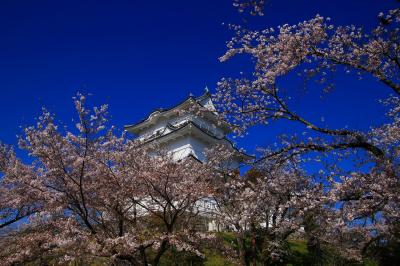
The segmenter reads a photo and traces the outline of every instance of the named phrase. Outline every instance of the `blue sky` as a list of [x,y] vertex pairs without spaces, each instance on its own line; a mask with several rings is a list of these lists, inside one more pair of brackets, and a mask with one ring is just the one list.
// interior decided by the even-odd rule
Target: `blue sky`
[[[397,5],[395,0],[342,0],[330,1],[312,0],[292,1],[272,0],[268,2],[264,17],[260,18],[239,16],[229,0],[177,1],[39,1],[1,0],[0,5],[0,113],[1,125],[0,140],[9,144],[16,144],[16,135],[21,133],[21,127],[31,125],[43,106],[56,113],[58,119],[70,124],[74,115],[72,97],[78,91],[92,94],[89,101],[93,104],[109,103],[113,124],[122,129],[123,125],[130,124],[142,119],[155,108],[172,106],[187,97],[191,92],[199,96],[206,84],[212,91],[220,77],[237,75],[245,64],[240,59],[221,64],[217,59],[225,51],[225,44],[231,33],[222,23],[243,23],[256,28],[275,26],[286,23],[294,23],[312,18],[316,13],[331,17],[333,22],[338,25],[350,24],[370,26],[375,24],[376,15]],[[369,78],[359,81],[350,77],[337,79],[338,86],[335,92],[321,100],[319,93],[311,92],[298,95],[294,108],[311,119],[319,119],[323,115],[327,124],[334,127],[348,125],[352,128],[365,128],[372,123],[377,124],[382,122],[384,110],[376,101],[388,96],[388,90]],[[290,124],[280,123],[250,131],[250,135],[237,141],[252,154],[255,147],[274,143],[277,133],[290,132],[297,129]],[[298,87],[297,82],[289,77],[286,82],[289,86]]]

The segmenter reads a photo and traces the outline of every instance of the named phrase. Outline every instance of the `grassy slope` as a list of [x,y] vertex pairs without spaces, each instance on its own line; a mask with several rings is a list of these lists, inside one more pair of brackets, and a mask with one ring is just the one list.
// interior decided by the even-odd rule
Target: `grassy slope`
[[[302,240],[289,240],[289,251],[291,255],[288,259],[285,265],[294,265],[298,266],[305,265],[310,265],[310,257],[307,249],[307,245],[306,241]],[[374,261],[368,260],[363,263],[359,264],[355,263],[354,264],[350,264],[329,248],[323,248],[323,265],[336,265],[373,266],[377,265]],[[209,266],[224,266],[233,265],[228,259],[217,253],[212,251],[207,251],[205,260],[204,265]],[[235,240],[232,234],[228,233],[221,233],[220,235],[224,240],[225,243],[230,245],[232,248],[236,248]]]

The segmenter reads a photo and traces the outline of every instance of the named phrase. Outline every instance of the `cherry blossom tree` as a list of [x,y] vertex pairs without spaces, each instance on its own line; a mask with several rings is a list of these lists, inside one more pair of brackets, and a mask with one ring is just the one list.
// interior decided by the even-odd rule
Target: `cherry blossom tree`
[[[329,192],[324,198],[326,203],[336,215],[330,218],[330,225],[325,225],[331,232],[330,236],[352,233],[360,235],[353,247],[357,250],[364,249],[372,243],[394,235],[393,231],[398,229],[399,200],[394,194],[399,188],[399,169],[398,164],[399,126],[398,122],[399,102],[399,72],[400,68],[399,35],[400,9],[393,9],[386,14],[380,13],[378,26],[369,32],[354,26],[334,26],[329,19],[318,15],[313,19],[293,25],[284,25],[277,28],[269,28],[259,31],[248,30],[240,26],[231,26],[236,34],[228,44],[228,50],[219,60],[226,61],[239,54],[249,55],[255,62],[253,75],[235,79],[225,78],[219,82],[215,98],[219,104],[219,109],[236,127],[237,133],[243,133],[252,125],[266,124],[276,120],[284,120],[304,125],[304,132],[312,132],[315,137],[303,138],[294,137],[285,139],[282,145],[262,155],[259,161],[269,160],[283,162],[300,155],[305,159],[305,154],[314,153],[339,156],[343,160],[350,155],[373,164],[367,172],[354,169],[353,173],[336,172],[325,177],[330,185]],[[367,75],[371,76],[388,88],[388,94],[393,94],[388,101],[393,105],[388,115],[388,123],[382,126],[370,125],[373,129],[369,132],[363,132],[346,128],[328,128],[304,117],[291,108],[291,88],[287,88],[280,82],[281,78],[296,72],[307,80],[314,80],[323,85],[324,93],[333,90],[332,75],[341,71],[348,73],[354,73],[360,77]],[[329,242],[338,238],[330,237]],[[330,166],[337,169],[337,165]]]
[[113,127],[107,128],[107,105],[89,110],[85,105],[86,97],[78,94],[74,101],[78,116],[77,128],[76,132],[58,126],[53,115],[46,111],[39,117],[37,125],[25,129],[25,135],[19,142],[20,147],[28,152],[35,161],[30,165],[22,163],[9,148],[2,147],[1,169],[4,173],[2,189],[7,197],[2,198],[2,216],[4,213],[4,226],[29,215],[29,221],[2,238],[0,256],[5,264],[52,259],[60,263],[83,258],[87,260],[98,258],[113,262],[124,261],[133,265],[158,265],[163,254],[172,247],[179,251],[185,251],[198,256],[202,256],[199,246],[202,240],[207,240],[209,235],[195,230],[196,220],[199,214],[197,202],[212,193],[208,180],[210,176],[209,168],[189,158],[181,161],[174,161],[171,156],[161,151],[157,154],[150,156],[150,151],[155,149],[139,142],[127,139],[124,134],[117,136]]
[[[152,218],[145,224],[153,229],[159,227],[157,231],[159,240],[157,252],[152,264],[157,265],[161,257],[168,248],[173,246],[179,251],[188,251],[201,256],[198,243],[197,242],[201,241],[201,237],[208,238],[207,234],[198,232],[196,228],[200,218],[200,207],[198,203],[212,194],[212,188],[209,182],[214,173],[205,165],[190,157],[177,162],[172,159],[169,154],[158,153],[153,157],[145,156],[145,161],[138,165],[136,152],[123,153],[124,156],[120,157],[119,162],[127,166],[126,170],[137,172],[137,185],[134,189],[140,191],[134,194],[127,190],[127,195],[133,204],[144,213],[143,219]],[[138,148],[134,146],[127,148],[135,150]]]
[[[341,205],[339,218],[336,219],[335,223],[341,231],[350,234],[355,231],[359,236],[353,245],[355,250],[361,250],[365,252],[370,246],[378,245],[382,242],[397,241],[399,236],[398,232],[400,223],[400,200],[398,191],[400,190],[399,173],[400,168],[399,163],[400,126],[399,121],[399,99],[396,97],[390,99],[392,107],[387,116],[391,118],[390,122],[380,127],[374,128],[369,134],[369,138],[374,140],[376,145],[385,153],[385,161],[375,159],[375,164],[368,172],[354,171],[348,175],[342,175],[339,180],[332,182],[332,189],[328,197],[328,201],[332,202],[340,202]],[[362,229],[357,227],[362,224]],[[345,250],[350,251],[349,246]]]
[[35,178],[35,173],[31,168],[24,165],[21,161],[17,159],[15,153],[10,147],[0,144],[0,171],[3,175],[0,181],[0,192],[1,196],[0,201],[0,229],[1,229],[20,221],[28,217],[37,212],[40,208],[40,203],[34,192],[29,190],[25,178]]
[[[257,164],[242,177],[236,170],[221,167],[218,163],[216,168],[221,175],[214,180],[215,193],[214,198],[217,208],[215,216],[221,224],[235,235],[238,248],[238,263],[245,266],[251,261],[255,266],[257,261],[263,261],[267,264],[275,262],[282,262],[288,251],[287,242],[289,237],[302,231],[304,226],[307,214],[321,207],[322,187],[312,183],[310,178],[298,167],[296,157],[292,160],[278,164],[265,160]],[[220,148],[217,153],[218,160],[210,158],[210,162],[222,162],[226,163],[233,154]],[[246,247],[246,239],[251,239],[251,247]]]

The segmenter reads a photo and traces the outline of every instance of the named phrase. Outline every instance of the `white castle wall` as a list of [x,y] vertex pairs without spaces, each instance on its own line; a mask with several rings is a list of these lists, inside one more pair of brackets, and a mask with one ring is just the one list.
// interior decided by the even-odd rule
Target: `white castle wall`
[[[174,138],[165,137],[170,140],[161,144],[161,148],[172,154],[174,160],[180,160],[190,155],[194,156],[202,162],[206,161],[205,151],[218,143],[230,144],[224,140],[216,141],[206,142],[205,139],[210,140],[210,137],[205,135],[212,135],[216,137],[216,139],[222,139],[225,135],[226,132],[213,122],[209,121],[207,118],[211,117],[213,121],[213,114],[208,113],[204,116],[193,113],[173,113],[165,114],[154,112],[150,117],[150,121],[155,121],[153,125],[142,131],[140,135],[136,138],[143,141],[149,140],[160,137],[169,133],[173,134]],[[210,215],[215,211],[215,202],[211,199],[205,199],[198,202],[197,207],[201,210],[205,217],[209,217],[207,226],[210,231],[218,230],[218,226]],[[191,120],[196,125],[207,133],[197,131],[193,131],[189,134],[180,135],[183,133],[178,129],[172,133],[168,125],[176,127]],[[200,104],[205,107],[211,112],[215,112],[215,108],[210,98],[208,97],[200,100]],[[231,168],[235,168],[239,166],[239,161],[231,161],[225,163],[227,164],[221,167]]]

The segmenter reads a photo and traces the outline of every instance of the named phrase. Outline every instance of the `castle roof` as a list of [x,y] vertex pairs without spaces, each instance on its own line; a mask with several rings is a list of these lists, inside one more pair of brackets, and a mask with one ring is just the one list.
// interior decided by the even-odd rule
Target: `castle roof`
[[203,112],[203,116],[208,119],[213,120],[218,122],[218,126],[227,133],[231,132],[231,128],[230,124],[225,121],[220,119],[216,110],[213,104],[207,104],[207,100],[211,98],[211,94],[209,92],[207,88],[204,94],[198,97],[194,97],[191,95],[182,102],[175,106],[167,109],[157,109],[151,113],[148,117],[134,124],[124,126],[124,129],[132,133],[136,134],[140,134],[144,130],[150,126],[154,124],[160,119],[175,115],[180,111],[184,110],[188,110],[193,107],[198,110],[205,110],[208,112]]

